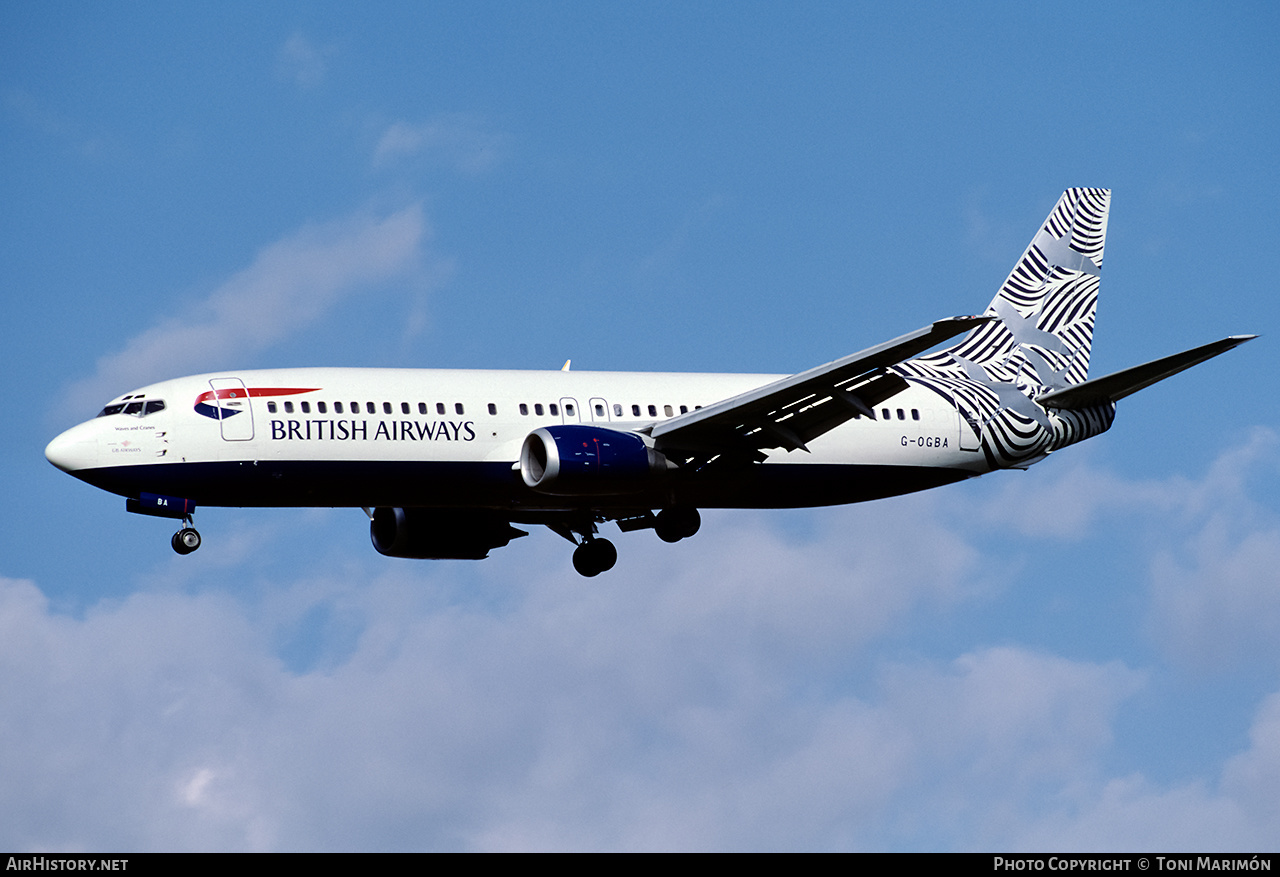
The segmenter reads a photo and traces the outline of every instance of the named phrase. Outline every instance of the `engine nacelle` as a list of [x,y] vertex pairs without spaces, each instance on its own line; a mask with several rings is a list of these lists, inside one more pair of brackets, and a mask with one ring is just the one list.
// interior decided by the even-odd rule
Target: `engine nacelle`
[[421,559],[484,559],[491,549],[506,546],[511,539],[526,535],[525,531],[514,528],[506,519],[494,513],[445,509],[376,508],[370,526],[372,543],[377,551],[386,556]]
[[565,496],[598,495],[638,492],[648,486],[652,477],[675,468],[661,453],[648,446],[638,434],[585,425],[563,424],[536,429],[527,436],[521,450],[519,466],[523,481],[528,487],[546,494]]

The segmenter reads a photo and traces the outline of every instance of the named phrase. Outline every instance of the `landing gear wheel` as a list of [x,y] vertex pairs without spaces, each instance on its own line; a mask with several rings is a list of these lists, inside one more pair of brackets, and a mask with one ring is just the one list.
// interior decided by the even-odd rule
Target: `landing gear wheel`
[[190,554],[199,548],[201,544],[201,537],[197,530],[190,527],[186,527],[173,535],[171,542],[174,551],[180,555]]
[[611,569],[615,566],[618,555],[617,550],[613,543],[606,539],[598,539],[594,541],[595,547],[597,566],[602,573]]
[[608,539],[590,539],[580,544],[573,554],[573,563],[576,570],[585,577],[593,577],[612,568],[616,564],[617,556],[617,551],[615,547]]
[[700,515],[696,508],[680,507],[675,507],[662,510],[657,516],[654,528],[659,538],[668,543],[673,543],[692,536],[697,533],[700,528]]

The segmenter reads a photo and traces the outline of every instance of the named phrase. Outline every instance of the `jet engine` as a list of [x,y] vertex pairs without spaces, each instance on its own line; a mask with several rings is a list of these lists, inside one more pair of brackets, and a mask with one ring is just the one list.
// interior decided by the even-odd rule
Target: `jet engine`
[[386,556],[421,559],[484,559],[492,549],[506,546],[511,539],[527,535],[525,531],[512,527],[506,519],[493,513],[446,509],[392,508],[376,508],[373,513],[370,527],[372,543],[377,551]]
[[527,436],[521,450],[519,468],[524,483],[530,488],[545,494],[565,496],[599,495],[635,492],[647,487],[650,478],[677,467],[636,434],[587,425],[564,424],[536,429]]

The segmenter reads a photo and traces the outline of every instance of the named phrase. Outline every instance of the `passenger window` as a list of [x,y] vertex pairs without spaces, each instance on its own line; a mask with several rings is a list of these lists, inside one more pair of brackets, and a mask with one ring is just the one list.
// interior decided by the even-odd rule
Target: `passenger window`
[[411,410],[410,406],[408,402],[401,402],[401,408],[402,414],[407,415],[411,414]]
[[497,411],[496,404],[494,403],[488,403],[487,409],[490,415],[496,415]]
[[920,421],[920,413],[918,409],[912,409],[911,411],[912,415],[912,419],[915,421]]
[[632,412],[633,416],[637,417],[641,416],[641,407],[637,404],[632,404]]
[[673,416],[673,409],[671,405],[667,404],[668,405],[664,405],[664,413],[667,418]]
[[464,410],[463,403],[457,402],[459,403],[455,403],[455,410],[458,415],[464,415]]
[[534,407],[535,415],[540,416],[544,415],[544,409],[542,403],[535,403]]
[[681,414],[685,414],[688,413],[688,406],[686,405],[681,405],[679,409]]
[[323,401],[318,401],[317,404],[317,409],[318,413],[323,414],[327,414],[327,404]]
[[615,403],[613,407],[614,409],[614,415],[620,417],[623,413],[622,405]]
[[267,401],[267,409],[269,413],[277,413],[277,403],[274,401]]
[[595,417],[601,417],[605,416],[605,408],[603,404],[596,403],[594,406]]
[[294,405],[292,401],[284,401],[284,409],[285,413],[294,413]]
[[528,407],[526,403],[519,403],[519,413],[523,416],[528,416]]
[[418,413],[421,415],[427,415],[429,412],[427,404],[423,402],[419,402],[417,408],[418,406]]
[[343,403],[339,401],[335,401],[334,406],[334,411],[338,414],[342,414],[344,410],[343,407]]
[[549,403],[549,411],[550,415],[555,416],[559,416],[559,409],[557,403]]
[[389,415],[393,413],[392,403],[384,401],[383,404],[383,413]]
[[903,409],[897,409],[897,416],[898,420],[905,420],[905,414]]
[[574,406],[571,404],[567,404],[565,407],[565,412],[567,416],[574,416],[575,412]]
[[889,409],[885,408],[881,412],[883,420],[890,420],[890,413]]
[[436,406],[437,414],[440,415],[444,415],[446,412],[445,404],[442,402],[438,402]]
[[655,405],[650,404],[648,407],[648,412],[649,416],[653,417],[657,417],[657,410]]
[[310,413],[310,405],[308,401],[303,401],[300,403],[301,411],[302,413],[306,414]]
[[359,413],[360,407],[358,402],[350,402],[350,411],[352,415]]
[[371,401],[366,401],[366,410],[368,414],[376,414],[377,410],[375,404]]

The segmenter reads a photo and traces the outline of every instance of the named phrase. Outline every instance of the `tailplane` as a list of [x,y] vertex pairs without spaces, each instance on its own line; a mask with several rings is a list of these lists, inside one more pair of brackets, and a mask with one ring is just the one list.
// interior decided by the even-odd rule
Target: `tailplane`
[[1044,407],[1064,410],[1079,410],[1114,403],[1135,392],[1258,337],[1254,335],[1236,335],[1192,349],[1084,382],[1037,397],[1036,402]]

